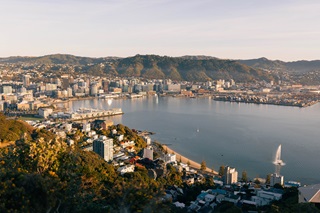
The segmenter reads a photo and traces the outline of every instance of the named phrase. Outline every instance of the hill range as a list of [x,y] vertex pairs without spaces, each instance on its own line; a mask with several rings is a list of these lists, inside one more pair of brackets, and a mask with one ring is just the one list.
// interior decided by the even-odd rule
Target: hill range
[[104,57],[98,58],[82,57],[64,54],[56,54],[37,57],[23,57],[17,56],[5,58],[0,58],[1,65],[5,63],[22,64],[20,63],[35,64],[69,65],[82,67],[82,72],[86,72],[90,74],[106,74],[118,76],[129,77],[158,78],[171,78],[172,80],[205,81],[215,79],[233,79],[237,81],[244,82],[259,80],[275,80],[279,77],[275,72],[290,72],[303,73],[311,71],[320,70],[320,60],[308,61],[304,61],[286,62],[278,60],[270,60],[266,58],[262,58],[246,60],[239,60],[221,59],[209,56],[189,56],[173,57],[153,55],[136,55],[132,57],[123,58],[115,57]]

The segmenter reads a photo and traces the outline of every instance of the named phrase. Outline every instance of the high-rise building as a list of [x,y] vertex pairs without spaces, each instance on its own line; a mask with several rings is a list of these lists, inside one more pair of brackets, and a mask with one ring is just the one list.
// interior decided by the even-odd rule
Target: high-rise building
[[82,131],[87,132],[91,131],[91,124],[89,123],[84,123],[83,126]]
[[23,78],[23,85],[24,87],[28,87],[30,84],[30,76],[28,75],[24,75]]
[[61,75],[62,85],[61,83],[61,88],[65,90],[70,86],[69,77],[68,75],[63,75],[62,77]]
[[55,84],[47,83],[45,86],[45,90],[48,91],[53,91],[57,90],[57,84]]
[[105,136],[100,136],[100,138],[96,140],[94,140],[93,145],[93,151],[102,157],[105,161],[109,161],[113,160],[113,140],[112,138],[108,138]]
[[91,85],[90,88],[90,95],[93,96],[97,95],[98,91],[98,88],[96,83],[95,83]]
[[104,80],[102,83],[102,87],[104,91],[104,92],[108,92],[109,88],[108,90],[109,86],[109,81]]
[[143,158],[150,158],[148,159],[153,160],[153,149],[149,148],[144,148],[143,153]]
[[11,94],[13,91],[12,86],[8,85],[4,85],[6,86],[3,86],[3,93],[6,94]]
[[69,78],[69,82],[70,84],[74,84],[74,80],[73,76],[70,76]]
[[271,174],[270,179],[270,185],[273,186],[276,184],[278,184],[283,185],[284,183],[284,176],[283,176],[279,174],[273,173],[275,174]]
[[238,180],[238,173],[235,168],[232,168],[228,166],[226,166],[224,172],[224,184],[229,184],[236,183]]
[[61,85],[61,80],[58,78],[56,78],[54,82],[56,84],[58,84],[56,85],[60,87]]
[[68,96],[69,97],[73,97],[73,90],[70,86],[67,90]]

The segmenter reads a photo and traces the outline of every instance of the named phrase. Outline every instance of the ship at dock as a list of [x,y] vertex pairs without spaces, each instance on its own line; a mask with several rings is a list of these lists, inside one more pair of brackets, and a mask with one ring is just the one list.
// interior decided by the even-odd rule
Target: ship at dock
[[79,108],[78,110],[72,113],[70,113],[70,120],[82,120],[95,118],[112,116],[117,115],[122,115],[123,113],[121,108],[114,108],[106,110],[94,109],[90,108]]

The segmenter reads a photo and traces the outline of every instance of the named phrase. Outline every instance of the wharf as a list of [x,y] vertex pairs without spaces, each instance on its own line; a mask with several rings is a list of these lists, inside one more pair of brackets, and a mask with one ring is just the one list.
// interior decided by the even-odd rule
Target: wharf
[[69,121],[75,121],[86,120],[104,117],[108,117],[117,115],[121,115],[125,113],[123,113],[121,108],[115,108],[106,110],[92,109],[85,108],[81,108],[76,111],[77,112],[67,113],[60,112],[54,115],[53,118],[62,118]]

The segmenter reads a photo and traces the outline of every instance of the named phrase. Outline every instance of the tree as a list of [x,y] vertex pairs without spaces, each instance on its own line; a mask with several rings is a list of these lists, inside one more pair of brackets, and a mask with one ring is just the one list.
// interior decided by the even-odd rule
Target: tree
[[258,177],[256,179],[255,177],[254,183],[259,185],[261,183]]
[[276,185],[275,183],[273,187],[277,189],[284,189],[284,188],[280,183],[276,183]]
[[223,165],[221,165],[219,169],[219,176],[223,176],[224,174],[225,166]]
[[168,149],[166,147],[164,153],[167,154],[168,154]]
[[244,171],[243,170],[242,175],[241,181],[246,182],[248,181],[247,174],[247,173],[248,172]]
[[271,179],[271,175],[269,173],[266,178],[266,184],[270,184]]
[[160,156],[161,155],[157,152],[153,152],[153,159],[158,159]]
[[232,203],[226,201],[222,201],[221,204],[220,204],[216,207],[217,209],[216,213],[217,212],[232,213],[239,213],[237,212],[241,213],[242,212],[240,208],[237,207]]
[[[134,172],[121,175],[116,171],[114,166],[106,162],[94,152],[87,152],[82,150],[77,147],[68,147],[64,141],[55,137],[51,139],[52,135],[44,131],[35,132],[32,138],[31,134],[31,129],[29,134],[19,136],[21,138],[12,145],[0,148],[0,212],[108,212],[151,212],[156,209],[165,209],[170,207],[170,204],[162,203],[158,202],[164,194],[167,187],[173,185],[182,186],[182,182],[181,173],[177,172],[174,167],[168,164],[168,172],[165,177],[160,177],[158,181],[150,178],[146,169],[138,169]],[[4,127],[1,126],[4,122],[0,123],[0,133],[4,133]],[[128,132],[125,126],[123,129]],[[133,137],[137,137],[135,133]]]
[[203,160],[201,163],[200,169],[201,171],[205,171],[206,169],[206,162]]

